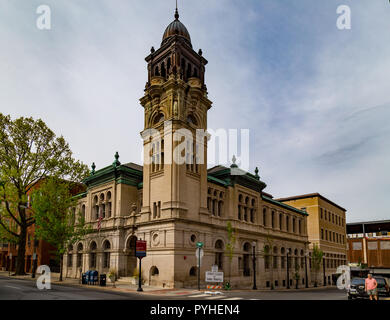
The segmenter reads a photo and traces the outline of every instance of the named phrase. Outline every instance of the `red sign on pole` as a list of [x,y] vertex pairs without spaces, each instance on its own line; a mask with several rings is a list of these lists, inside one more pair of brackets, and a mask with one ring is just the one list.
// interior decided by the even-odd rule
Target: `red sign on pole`
[[136,243],[136,257],[141,258],[146,256],[146,241],[141,240],[137,240]]

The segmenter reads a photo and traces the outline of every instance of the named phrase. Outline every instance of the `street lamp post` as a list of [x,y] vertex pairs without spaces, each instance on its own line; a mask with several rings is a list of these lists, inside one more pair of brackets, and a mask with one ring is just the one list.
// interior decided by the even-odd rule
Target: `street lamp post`
[[253,253],[253,290],[257,290],[256,281],[256,257],[255,252],[256,244],[255,240],[253,243],[252,241]]
[[37,256],[36,249],[39,243],[38,240],[34,239],[33,256],[33,263],[32,274],[32,278],[35,278],[36,271],[37,265]]
[[326,275],[325,264],[325,260],[323,257],[323,274],[324,286],[326,286]]
[[287,251],[287,289],[290,289],[290,285],[289,274],[289,253],[290,253],[288,249]]
[[308,253],[306,253],[305,256],[305,287],[308,288],[308,276],[307,263],[307,259]]

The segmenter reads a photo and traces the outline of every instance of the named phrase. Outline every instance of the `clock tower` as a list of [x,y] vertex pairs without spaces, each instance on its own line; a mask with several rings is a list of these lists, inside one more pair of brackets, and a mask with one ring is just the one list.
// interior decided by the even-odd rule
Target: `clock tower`
[[143,194],[140,223],[173,219],[187,219],[199,221],[207,218],[209,214],[207,207],[207,113],[212,103],[207,96],[207,88],[205,84],[205,67],[208,61],[203,57],[202,50],[194,51],[188,30],[179,19],[179,14],[176,7],[174,19],[165,30],[160,48],[156,50],[152,47],[150,54],[146,57],[148,76],[144,95],[140,100],[141,104],[144,109],[144,130],[140,133],[144,141]]

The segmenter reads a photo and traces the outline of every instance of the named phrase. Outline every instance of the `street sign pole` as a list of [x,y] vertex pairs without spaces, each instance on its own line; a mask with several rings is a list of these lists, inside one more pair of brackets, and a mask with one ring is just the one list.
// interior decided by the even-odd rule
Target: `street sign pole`
[[139,260],[139,276],[138,287],[137,291],[140,292],[142,292],[143,291],[142,286],[142,258],[146,256],[146,241],[138,240],[136,242],[136,250],[135,254],[136,256]]
[[200,291],[200,259],[201,261],[200,255],[201,247],[198,247],[198,291]]
[[139,257],[139,276],[138,287],[137,291],[140,292],[144,291],[143,290],[142,287],[142,283],[141,274],[142,270],[141,267],[142,257]]
[[198,289],[200,292],[200,276],[201,260],[201,256],[203,244],[202,242],[197,242],[196,247],[197,245],[198,262]]

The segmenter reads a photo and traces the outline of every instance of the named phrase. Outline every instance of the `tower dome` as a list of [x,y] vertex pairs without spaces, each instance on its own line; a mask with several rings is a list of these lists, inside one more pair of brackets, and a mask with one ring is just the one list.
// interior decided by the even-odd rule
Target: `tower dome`
[[175,17],[175,20],[168,25],[164,33],[162,41],[162,45],[166,43],[170,38],[177,35],[177,36],[181,37],[186,40],[188,44],[192,47],[190,35],[187,29],[184,24],[179,21],[179,14],[177,9],[176,9],[174,17]]

